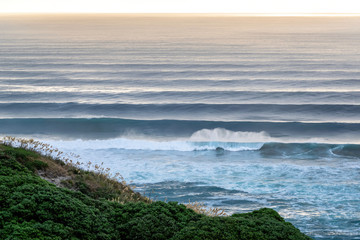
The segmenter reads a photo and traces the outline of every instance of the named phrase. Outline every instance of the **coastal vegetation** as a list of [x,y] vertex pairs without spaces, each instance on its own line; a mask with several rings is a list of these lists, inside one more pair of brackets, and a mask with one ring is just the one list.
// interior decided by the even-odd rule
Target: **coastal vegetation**
[[118,174],[112,175],[109,169],[96,165],[92,168],[90,163],[85,166],[62,155],[60,151],[48,145],[30,140],[16,140],[8,137],[0,145],[0,239],[174,239],[291,239],[295,240],[310,239],[291,224],[287,222],[274,210],[265,208],[248,213],[225,216],[217,210],[205,211],[203,206],[196,204],[183,205],[176,202],[170,202],[154,201],[134,191]]

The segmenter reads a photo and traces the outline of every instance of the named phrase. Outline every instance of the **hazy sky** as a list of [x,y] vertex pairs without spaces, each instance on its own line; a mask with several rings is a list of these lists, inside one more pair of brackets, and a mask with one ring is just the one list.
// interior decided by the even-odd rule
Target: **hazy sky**
[[104,13],[108,12],[113,13],[360,13],[360,0],[0,0],[0,12],[97,12]]

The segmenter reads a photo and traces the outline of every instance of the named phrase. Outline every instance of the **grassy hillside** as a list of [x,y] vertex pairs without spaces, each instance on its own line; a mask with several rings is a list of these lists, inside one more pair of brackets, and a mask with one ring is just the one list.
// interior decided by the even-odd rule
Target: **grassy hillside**
[[[175,202],[166,203],[162,202],[153,202],[137,193],[133,192],[126,184],[108,178],[106,174],[85,171],[61,161],[42,156],[32,151],[0,145],[0,239],[248,239],[292,239],[296,240],[309,239],[291,224],[286,222],[278,213],[270,209],[264,209],[244,214],[237,214],[227,217],[211,217],[199,214]],[[117,201],[108,201],[115,198]]]

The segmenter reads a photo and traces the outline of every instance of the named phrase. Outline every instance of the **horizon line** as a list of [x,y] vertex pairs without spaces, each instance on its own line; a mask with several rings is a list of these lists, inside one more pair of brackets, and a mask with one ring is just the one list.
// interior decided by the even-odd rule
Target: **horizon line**
[[111,14],[116,15],[114,14],[123,15],[151,15],[156,16],[167,15],[165,16],[172,15],[174,16],[179,15],[214,16],[271,16],[305,16],[303,17],[310,16],[335,16],[333,17],[340,16],[360,16],[360,13],[161,13],[163,12],[156,13],[152,13],[144,12],[146,13],[136,12],[0,12],[0,15],[9,15],[13,14],[20,15],[18,14],[31,15],[44,15],[57,14],[55,15],[63,14],[67,14],[71,15],[75,14],[82,15],[90,15],[88,14],[97,15],[95,14],[102,15]]

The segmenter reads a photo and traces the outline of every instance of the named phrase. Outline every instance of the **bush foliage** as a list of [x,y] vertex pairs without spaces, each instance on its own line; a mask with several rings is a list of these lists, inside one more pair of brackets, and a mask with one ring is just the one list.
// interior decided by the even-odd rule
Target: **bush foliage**
[[244,214],[235,214],[229,217],[211,217],[196,213],[182,205],[175,202],[166,203],[161,201],[149,203],[145,201],[131,202],[123,204],[85,194],[81,192],[59,187],[42,179],[36,174],[37,170],[47,168],[47,164],[40,159],[38,154],[21,149],[0,146],[0,239],[122,239],[242,239],[292,239],[297,240],[310,239],[289,223],[285,222],[283,218],[276,212],[270,209],[264,209]]

